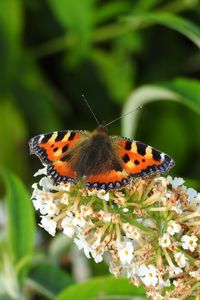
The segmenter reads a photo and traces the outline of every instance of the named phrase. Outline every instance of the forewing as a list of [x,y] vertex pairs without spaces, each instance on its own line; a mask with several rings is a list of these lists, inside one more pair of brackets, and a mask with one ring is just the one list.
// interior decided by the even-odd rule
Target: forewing
[[118,144],[116,147],[119,158],[120,157],[122,165],[125,171],[132,177],[145,177],[156,174],[166,173],[174,166],[174,162],[172,158],[166,154],[152,147],[137,141],[132,141],[128,139],[124,139],[120,138],[117,143]]
[[37,155],[40,159],[43,165],[47,166],[47,170],[50,175],[58,182],[63,181],[63,182],[70,181],[75,182],[76,173],[73,169],[70,163],[71,160],[70,153],[77,145],[81,141],[88,136],[89,133],[86,131],[74,131],[69,130],[65,131],[57,131],[44,134],[34,137],[29,141],[30,153]]

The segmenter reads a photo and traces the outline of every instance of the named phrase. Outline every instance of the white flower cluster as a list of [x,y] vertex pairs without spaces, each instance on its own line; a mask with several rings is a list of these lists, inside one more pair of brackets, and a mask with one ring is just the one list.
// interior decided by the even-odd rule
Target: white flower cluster
[[[136,285],[144,284],[148,296],[154,299],[187,299],[188,295],[195,295],[200,294],[200,196],[195,190],[185,188],[183,179],[157,177],[146,179],[138,179],[119,191],[89,190],[80,184],[75,185],[65,184],[54,185],[52,180],[45,175],[39,182],[34,184],[32,198],[35,209],[39,211],[41,216],[40,226],[54,236],[57,230],[62,230],[65,235],[72,238],[79,249],[83,249],[86,256],[94,259],[97,263],[102,261],[105,253],[110,253],[110,272],[117,277],[122,274],[127,276],[132,283]],[[42,169],[37,175],[45,174],[46,170]]]

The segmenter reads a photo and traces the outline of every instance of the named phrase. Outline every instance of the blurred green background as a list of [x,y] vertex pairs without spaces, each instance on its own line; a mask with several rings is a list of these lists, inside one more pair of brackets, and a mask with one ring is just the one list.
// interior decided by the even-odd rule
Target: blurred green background
[[[186,179],[188,184],[196,189],[200,188],[200,173],[199,169],[200,157],[200,80],[200,2],[196,0],[143,0],[139,1],[123,0],[112,1],[93,0],[0,0],[0,160],[3,167],[1,181],[1,197],[6,199],[1,205],[1,254],[0,299],[55,299],[62,289],[73,282],[108,273],[106,264],[97,265],[82,258],[86,276],[80,279],[77,274],[77,267],[72,257],[77,254],[72,245],[65,237],[59,236],[52,239],[34,226],[34,214],[30,200],[31,185],[34,181],[32,175],[41,166],[37,158],[29,156],[28,141],[32,136],[53,130],[70,129],[82,129],[93,130],[97,125],[80,95],[84,94],[99,119],[109,121],[141,105],[143,109],[109,126],[110,134],[125,135],[151,145],[169,154],[175,161],[176,165],[170,173],[174,176],[180,176]],[[4,218],[5,212],[7,208],[7,227]],[[83,299],[76,295],[68,299]],[[120,291],[124,294],[128,286]],[[45,274],[51,274],[47,280]]]

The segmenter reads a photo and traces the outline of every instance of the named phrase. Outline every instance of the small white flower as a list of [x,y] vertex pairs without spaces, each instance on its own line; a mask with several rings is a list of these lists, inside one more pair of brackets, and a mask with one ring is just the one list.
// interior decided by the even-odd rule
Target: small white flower
[[72,223],[75,227],[78,226],[82,228],[85,226],[86,222],[86,221],[83,217],[81,213],[76,213],[72,221]]
[[93,209],[89,206],[81,205],[80,210],[83,217],[87,217],[92,215],[93,213]]
[[41,223],[38,225],[43,228],[53,236],[55,236],[56,230],[56,222],[47,216],[42,216]]
[[168,279],[165,281],[163,281],[163,286],[168,287],[170,286],[170,280]]
[[41,197],[37,197],[37,199],[35,199],[31,202],[33,202],[33,207],[34,205],[35,210],[40,210],[43,205],[43,201],[42,201]]
[[45,213],[46,214],[50,217],[52,217],[58,215],[58,214],[60,210],[57,206],[53,201],[47,201],[44,203],[44,207]]
[[90,255],[91,248],[90,248],[89,244],[88,244],[83,236],[79,235],[79,237],[74,239],[75,244],[77,245],[79,250],[82,250],[82,248],[87,258],[91,258]]
[[170,285],[170,280],[169,279],[165,280],[163,280],[163,279],[160,275],[158,279],[159,279],[159,286],[162,287],[160,286],[164,287],[162,286],[169,287]]
[[42,187],[43,191],[48,192],[50,192],[53,188],[54,187],[53,184],[53,180],[51,178],[47,177],[42,177],[40,181],[39,180],[39,185]]
[[70,204],[69,203],[69,195],[66,193],[64,193],[60,199],[60,203],[66,205]]
[[171,244],[171,242],[170,237],[168,233],[164,233],[162,237],[159,238],[159,245],[164,248],[166,248],[170,246]]
[[179,281],[177,280],[173,280],[173,285],[176,287],[180,286],[179,285]]
[[194,278],[198,278],[196,279],[200,281],[200,269],[197,269],[199,270],[189,272],[190,276]]
[[184,268],[186,266],[188,258],[181,252],[176,252],[174,255],[175,260],[178,265],[180,268]]
[[188,250],[186,249],[188,249],[193,252],[197,246],[197,242],[198,238],[195,236],[184,235],[181,239],[182,243],[183,250],[184,249]]
[[197,197],[198,194],[197,191],[192,188],[188,188],[187,191],[188,197],[188,201],[191,202],[192,202],[193,199]]
[[121,210],[125,213],[129,212],[129,209],[128,208],[124,208]]
[[181,231],[181,227],[179,223],[178,225],[175,221],[172,220],[168,222],[167,232],[172,236],[176,233],[179,233]]
[[176,212],[178,214],[182,214],[183,210],[182,208],[182,204],[179,199],[178,202],[177,200],[175,206],[173,206],[172,205],[171,210]]
[[199,211],[200,203],[200,193],[199,193],[196,195],[197,196],[190,200],[189,201],[191,205],[195,205],[197,211]]
[[118,277],[121,273],[122,269],[121,265],[115,265],[112,261],[109,265],[109,269],[110,273],[111,273],[116,277]]
[[107,212],[103,212],[102,215],[102,221],[106,223],[111,222],[112,218],[112,214]]
[[140,238],[140,234],[137,228],[136,228],[132,225],[128,223],[124,223],[122,227],[127,237],[132,239],[137,240]]
[[92,256],[94,259],[96,263],[102,262],[103,258],[103,255],[104,251],[102,247],[98,247],[95,249],[91,249],[91,251],[90,251]]
[[142,281],[146,286],[156,286],[156,285],[158,282],[158,272],[156,268],[152,265],[145,266],[144,264],[139,267],[138,275]]
[[121,245],[122,248],[118,250],[118,254],[121,262],[123,264],[130,264],[132,260],[133,256],[133,252],[134,250],[133,246],[131,242],[124,242],[126,243],[122,244]]
[[171,176],[167,176],[167,179],[171,184],[173,188],[176,188],[182,185],[184,184],[182,183],[186,182],[181,178],[175,177],[174,180]]
[[35,177],[41,175],[47,175],[47,166],[46,166],[43,168],[38,170],[33,176]]
[[97,197],[103,200],[108,201],[109,201],[109,192],[106,193],[106,191],[102,189],[102,190],[97,191]]
[[61,223],[61,227],[63,228],[63,233],[69,237],[73,237],[75,233],[75,228],[73,224],[73,215],[70,213],[67,214],[69,215],[64,218],[63,219]]
[[61,182],[60,184],[53,186],[53,189],[56,191],[64,192],[66,193],[70,191],[72,184],[70,182],[66,183]]
[[177,275],[183,272],[181,268],[179,267],[177,267],[173,266],[175,267],[170,267],[169,270],[169,274],[170,278],[172,278]]

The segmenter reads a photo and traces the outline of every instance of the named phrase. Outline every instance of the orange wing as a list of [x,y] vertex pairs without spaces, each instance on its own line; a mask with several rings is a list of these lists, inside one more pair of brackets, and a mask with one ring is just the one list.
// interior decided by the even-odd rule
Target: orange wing
[[112,170],[102,173],[96,175],[92,175],[87,178],[86,186],[99,189],[106,189],[104,190],[110,189],[119,188],[128,183],[128,178],[127,180],[128,175],[126,171],[122,169],[123,170],[118,170],[112,169]]
[[113,155],[115,155],[118,163],[114,168],[106,172],[102,172],[98,174],[89,176],[87,180],[86,186],[101,189],[110,189],[119,188],[127,184],[131,176],[132,177],[145,177],[153,175],[159,173],[167,173],[174,164],[173,160],[167,155],[151,147],[140,142],[120,138],[115,136],[111,138],[113,149]]
[[137,141],[132,141],[128,139],[119,139],[118,144],[118,154],[121,160],[123,168],[131,177],[144,177],[152,175],[159,173],[166,173],[174,166],[174,162],[171,157],[164,153],[152,147]]
[[29,143],[30,151],[31,154],[36,154],[40,159],[43,165],[47,165],[47,169],[48,173],[57,183],[62,181],[65,182],[70,181],[75,183],[76,173],[70,166],[68,162],[71,158],[70,156],[70,152],[80,141],[88,136],[88,131],[73,131],[67,130],[69,131],[57,131],[37,136],[31,139]]

